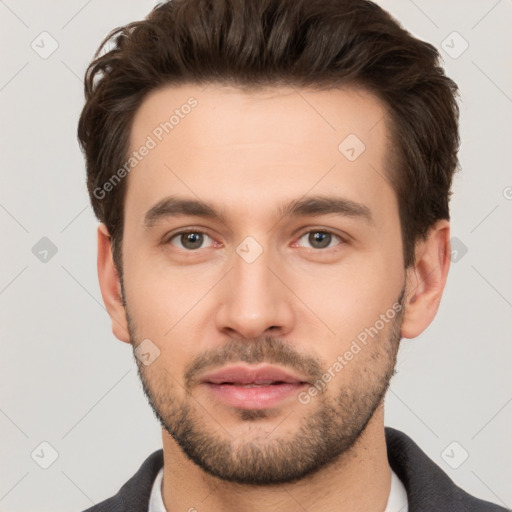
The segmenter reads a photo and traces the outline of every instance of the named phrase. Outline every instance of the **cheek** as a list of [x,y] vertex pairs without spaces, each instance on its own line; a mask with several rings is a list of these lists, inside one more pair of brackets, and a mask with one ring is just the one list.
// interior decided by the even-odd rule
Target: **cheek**
[[125,260],[125,288],[127,301],[140,329],[145,329],[140,334],[148,337],[152,335],[159,338],[171,333],[175,325],[199,302],[206,291],[211,287],[208,276],[197,268],[184,266],[172,268],[170,264],[166,264],[163,257],[157,257],[149,251],[140,250],[127,253]]
[[377,320],[391,308],[399,296],[404,278],[404,273],[397,259],[394,264],[389,257],[373,254],[364,255],[356,254],[335,267],[320,266],[316,268],[311,268],[308,274],[293,278],[294,291],[308,307],[311,318],[315,323],[320,320],[325,334],[329,339],[333,339],[335,344],[349,343],[358,333],[366,328],[374,325]]
[[[148,259],[141,257],[137,260],[133,257],[131,261],[126,260],[125,271],[125,287],[127,306],[133,323],[134,333],[137,342],[147,339],[151,340],[161,352],[157,363],[164,363],[166,369],[176,378],[195,353],[193,341],[194,337],[193,326],[190,322],[194,317],[194,311],[200,303],[202,297],[207,290],[206,284],[202,287],[194,283],[179,271],[165,271],[142,263]],[[163,378],[167,375],[159,376],[148,369],[148,377],[152,379]]]

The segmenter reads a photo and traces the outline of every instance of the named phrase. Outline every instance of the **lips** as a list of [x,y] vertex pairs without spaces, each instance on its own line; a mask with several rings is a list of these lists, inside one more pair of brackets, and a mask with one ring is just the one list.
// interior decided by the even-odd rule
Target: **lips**
[[293,398],[308,382],[300,376],[294,375],[278,367],[266,365],[257,367],[237,365],[222,369],[204,376],[201,382],[212,397],[227,406],[239,409],[268,409],[280,405]]
[[240,386],[258,386],[277,384],[304,384],[308,382],[299,376],[295,376],[277,367],[271,366],[255,367],[239,366],[231,366],[207,375],[203,377],[202,382],[213,384],[228,384]]

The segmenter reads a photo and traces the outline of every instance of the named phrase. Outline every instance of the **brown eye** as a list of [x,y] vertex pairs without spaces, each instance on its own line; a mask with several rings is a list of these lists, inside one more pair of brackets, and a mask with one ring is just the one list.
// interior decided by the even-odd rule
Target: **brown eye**
[[202,232],[198,231],[187,231],[185,232],[176,233],[173,237],[170,238],[169,242],[173,245],[179,248],[192,251],[201,248],[206,238],[212,240],[208,235]]
[[331,242],[335,241],[335,239],[342,240],[339,236],[332,233],[328,231],[320,230],[312,230],[302,235],[299,241],[307,237],[307,243],[309,243],[313,249],[323,249],[327,248],[332,247]]

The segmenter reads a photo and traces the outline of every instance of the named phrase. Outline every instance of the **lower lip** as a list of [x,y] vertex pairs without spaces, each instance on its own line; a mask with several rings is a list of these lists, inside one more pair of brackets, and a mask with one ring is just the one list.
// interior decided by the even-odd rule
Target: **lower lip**
[[208,389],[219,399],[227,405],[241,409],[264,409],[272,407],[289,397],[296,395],[307,384],[299,383],[295,384],[289,383],[248,387],[229,384],[219,384],[205,383]]

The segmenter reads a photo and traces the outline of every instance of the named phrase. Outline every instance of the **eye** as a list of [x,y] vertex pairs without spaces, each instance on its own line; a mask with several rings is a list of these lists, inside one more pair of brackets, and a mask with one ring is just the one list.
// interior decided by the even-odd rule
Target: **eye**
[[191,251],[202,248],[205,239],[213,240],[206,233],[199,231],[193,230],[195,231],[182,231],[177,233],[170,237],[167,243],[179,248]]
[[[181,231],[176,233],[169,238],[167,242],[176,247],[188,251],[194,251],[203,248],[203,244],[209,239],[214,245],[221,246],[207,234],[199,230],[190,230],[188,231]],[[345,242],[341,237],[327,230],[315,229],[317,230],[311,230],[303,234],[294,244],[294,246],[300,245],[301,240],[306,239],[313,249],[326,249]],[[337,239],[339,242],[335,243]]]
[[312,230],[305,233],[298,239],[297,243],[306,238],[307,242],[311,244],[313,249],[324,249],[340,244],[330,244],[337,239],[343,243],[344,241],[341,237],[329,231],[316,229],[318,230]]

